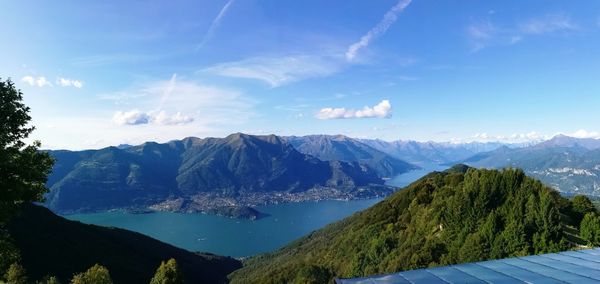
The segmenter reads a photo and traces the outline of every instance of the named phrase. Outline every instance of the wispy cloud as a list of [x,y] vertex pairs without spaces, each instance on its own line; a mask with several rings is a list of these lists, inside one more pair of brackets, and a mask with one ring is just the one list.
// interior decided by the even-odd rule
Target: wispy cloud
[[553,33],[556,32],[573,31],[578,29],[578,27],[571,19],[571,18],[563,14],[556,14],[552,15],[547,15],[541,18],[531,19],[521,24],[519,27],[520,32],[526,34],[531,34],[536,35]]
[[51,82],[47,80],[44,76],[35,77],[31,76],[24,76],[21,80],[21,81],[30,85],[30,86],[45,87],[47,86],[52,87],[52,86]]
[[325,120],[330,119],[339,119],[362,118],[391,118],[392,114],[392,108],[389,100],[383,100],[376,105],[372,107],[365,106],[362,110],[357,110],[342,108],[332,108],[330,107],[321,109],[315,116],[319,119]]
[[489,20],[486,20],[473,24],[467,28],[467,34],[472,43],[472,51],[477,51],[482,49],[487,46],[490,42],[496,35],[497,31],[496,29]]
[[471,48],[474,53],[486,47],[494,45],[512,45],[518,43],[528,36],[536,36],[561,33],[565,33],[575,31],[579,29],[578,25],[574,23],[570,17],[564,14],[551,14],[526,20],[512,27],[500,27],[492,23],[490,19],[478,21],[468,26],[466,32],[472,47]]
[[342,63],[338,60],[334,58],[312,55],[291,55],[282,57],[257,57],[246,59],[239,61],[223,63],[207,68],[201,71],[223,76],[238,78],[253,79],[265,82],[272,87],[277,87],[308,78],[327,76],[337,72],[342,68]]
[[226,14],[232,4],[233,4],[234,0],[229,0],[223,7],[220,11],[219,13],[212,22],[202,40],[196,48],[196,52],[197,51],[204,46],[207,42],[209,40],[212,38],[216,30],[219,26],[223,18]]
[[345,54],[346,60],[351,61],[355,58],[359,50],[368,46],[371,42],[373,40],[383,35],[397,19],[397,15],[405,9],[411,2],[411,0],[401,0],[386,13],[381,21],[374,27],[364,35],[356,42],[349,46]]

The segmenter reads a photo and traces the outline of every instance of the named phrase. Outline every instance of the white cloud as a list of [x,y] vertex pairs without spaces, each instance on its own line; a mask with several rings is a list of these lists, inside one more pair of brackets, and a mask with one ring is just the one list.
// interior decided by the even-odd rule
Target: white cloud
[[533,143],[540,142],[551,139],[553,137],[560,134],[565,135],[570,137],[581,138],[589,138],[600,139],[600,132],[594,131],[590,131],[583,129],[581,129],[571,133],[564,133],[544,134],[534,131],[526,133],[515,133],[511,135],[493,135],[486,133],[478,133],[469,138],[465,139],[451,139],[455,142],[461,143],[466,142],[471,142],[475,141],[480,142],[492,142],[515,143]]
[[368,46],[372,40],[384,34],[389,28],[397,19],[397,15],[405,9],[411,2],[411,0],[401,0],[386,13],[381,21],[374,27],[364,35],[356,42],[349,46],[345,54],[347,60],[352,61],[356,56],[359,50],[363,48]]
[[477,142],[491,142],[514,143],[534,143],[539,142],[550,139],[553,136],[549,135],[545,135],[535,131],[532,131],[527,133],[514,133],[510,135],[494,135],[483,132],[484,133],[478,133],[469,138],[463,139],[451,139],[454,143]]
[[581,129],[577,131],[569,134],[566,134],[567,136],[579,138],[589,138],[600,139],[600,133],[595,131],[589,131],[582,129]]
[[[43,76],[33,77],[35,76],[26,76],[21,79],[21,81],[28,84],[32,86],[43,87],[48,86],[53,88],[53,84]],[[83,88],[83,82],[79,80],[70,79],[61,77],[58,77],[56,81],[56,85],[63,87],[68,87]]]
[[121,111],[117,111],[113,116],[113,122],[118,125],[135,125],[148,124],[150,121],[150,116],[146,113],[136,109],[129,111],[125,112]]
[[153,123],[161,125],[181,125],[190,123],[194,121],[192,117],[187,115],[183,115],[180,111],[172,115],[167,114],[164,110],[158,112],[154,111],[147,112],[143,112],[137,109],[135,109],[125,112],[121,111],[117,111],[113,116],[113,123],[120,125],[141,125]]
[[42,76],[36,77],[28,76],[26,76],[22,78],[21,81],[28,84],[32,86],[43,87],[48,86],[52,87],[52,85],[46,78]]
[[316,118],[325,120],[328,119],[338,119],[361,118],[390,118],[392,115],[392,108],[389,100],[383,100],[376,105],[372,107],[365,106],[362,110],[355,110],[343,108],[323,108],[316,114]]
[[156,123],[163,125],[181,125],[190,123],[194,121],[195,120],[191,117],[186,115],[182,115],[180,111],[175,114],[170,116],[164,111],[160,111],[153,119]]
[[83,87],[83,82],[79,80],[69,79],[61,77],[59,77],[56,82],[59,86],[66,87],[72,87],[79,88],[79,89]]
[[201,42],[197,47],[196,50],[200,49],[201,47],[205,45],[207,41],[211,38],[216,30],[219,26],[223,18],[226,14],[232,4],[233,4],[234,0],[229,0],[223,7],[220,11],[219,13],[216,17],[212,22],[207,32]]
[[272,87],[277,87],[301,80],[309,78],[326,76],[335,73],[341,69],[341,64],[333,58],[324,57],[309,55],[293,55],[281,57],[256,57],[234,62],[223,63],[207,68],[202,71],[222,76],[260,80],[268,84]]

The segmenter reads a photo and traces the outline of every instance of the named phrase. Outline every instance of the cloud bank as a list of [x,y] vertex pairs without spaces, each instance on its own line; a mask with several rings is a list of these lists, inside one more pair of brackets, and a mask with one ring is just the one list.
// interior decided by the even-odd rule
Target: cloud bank
[[355,110],[343,108],[323,108],[316,114],[316,118],[324,120],[333,119],[340,119],[363,118],[391,118],[392,114],[392,108],[389,100],[383,100],[376,105],[372,107],[365,106],[362,110]]
[[356,42],[349,46],[345,54],[347,60],[352,61],[356,56],[359,50],[368,46],[372,40],[383,35],[397,19],[397,15],[405,9],[411,2],[411,0],[401,0],[386,13],[381,21],[374,27],[364,35]]

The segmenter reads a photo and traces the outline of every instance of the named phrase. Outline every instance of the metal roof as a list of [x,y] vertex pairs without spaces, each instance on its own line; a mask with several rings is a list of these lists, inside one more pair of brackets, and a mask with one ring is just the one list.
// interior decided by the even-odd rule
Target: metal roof
[[438,267],[406,271],[385,275],[377,275],[368,277],[348,279],[336,279],[336,283],[340,284],[393,283],[515,283],[575,283],[579,284],[590,283],[600,283],[600,248],[596,248],[539,255],[495,260]]

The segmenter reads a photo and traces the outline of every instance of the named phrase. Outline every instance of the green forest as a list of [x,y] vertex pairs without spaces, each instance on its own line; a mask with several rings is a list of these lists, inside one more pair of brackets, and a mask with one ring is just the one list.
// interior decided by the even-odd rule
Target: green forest
[[246,261],[244,268],[230,275],[232,283],[325,283],[336,277],[346,278],[388,273],[419,268],[560,251],[588,244],[600,243],[600,217],[588,197],[578,196],[570,200],[563,197],[537,180],[527,177],[520,169],[487,170],[458,165],[446,171],[432,173],[368,209],[313,233],[273,253],[258,256]]

